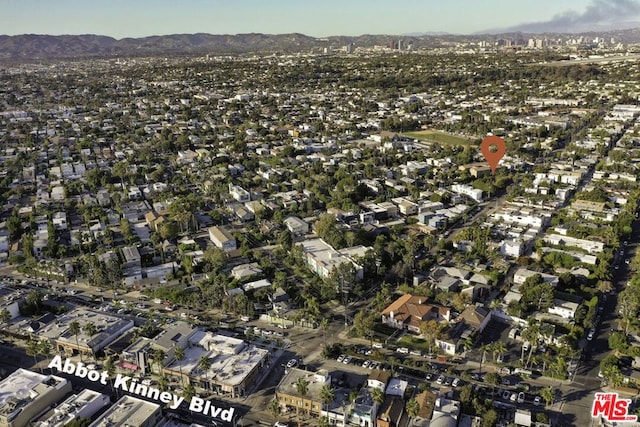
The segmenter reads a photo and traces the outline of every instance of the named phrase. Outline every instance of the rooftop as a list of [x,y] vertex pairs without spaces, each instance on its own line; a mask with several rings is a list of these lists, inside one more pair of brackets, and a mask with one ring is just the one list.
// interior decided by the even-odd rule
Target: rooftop
[[155,413],[160,413],[160,405],[130,396],[125,395],[103,414],[92,423],[89,427],[116,427],[118,426],[129,427],[146,425],[147,421],[154,416]]

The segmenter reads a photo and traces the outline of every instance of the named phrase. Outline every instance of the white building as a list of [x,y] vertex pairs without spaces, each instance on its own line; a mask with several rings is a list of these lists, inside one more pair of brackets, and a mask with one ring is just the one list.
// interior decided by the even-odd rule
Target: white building
[[72,392],[72,385],[68,380],[52,375],[44,375],[19,368],[0,383],[0,426],[13,427],[29,427],[32,420],[52,407],[56,403],[63,399],[66,394]]
[[215,226],[209,228],[209,235],[210,239],[216,246],[226,252],[230,252],[237,249],[237,244],[236,240],[233,236],[229,231],[225,229],[220,227]]
[[355,262],[355,257],[363,257],[368,250],[372,250],[372,248],[361,246],[343,249],[338,251],[319,238],[306,240],[300,243],[302,247],[304,256],[309,267],[322,278],[327,278],[335,268],[342,264],[350,264],[353,268],[355,272],[355,280],[362,280],[364,274],[364,270],[362,266]]
[[160,405],[130,396],[126,395],[121,398],[110,408],[93,422],[89,427],[120,426],[153,427],[158,426],[163,419]]
[[34,425],[36,427],[63,427],[74,420],[85,419],[90,419],[103,408],[111,404],[109,396],[87,389],[70,396],[63,402],[56,406],[54,410],[49,412],[46,417],[38,420]]
[[468,197],[477,202],[482,202],[483,198],[483,191],[464,184],[455,184],[451,186],[451,191],[457,194],[463,195]]
[[237,201],[242,203],[250,201],[250,193],[246,190],[240,186],[229,184],[229,192],[232,197]]

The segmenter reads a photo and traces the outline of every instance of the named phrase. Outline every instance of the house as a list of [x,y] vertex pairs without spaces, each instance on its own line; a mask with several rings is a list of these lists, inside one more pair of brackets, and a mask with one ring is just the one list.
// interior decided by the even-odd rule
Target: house
[[247,202],[251,200],[250,193],[246,190],[240,186],[229,184],[229,192],[231,196],[232,197],[237,201],[241,203],[243,203]]
[[237,244],[236,240],[231,233],[227,230],[221,227],[215,226],[209,228],[209,237],[212,242],[219,248],[226,252],[230,252],[237,249]]
[[425,321],[434,320],[439,323],[445,321],[450,321],[451,308],[432,304],[427,304],[427,297],[417,296],[407,293],[397,299],[382,311],[382,323],[397,329],[406,329],[416,333],[420,333],[420,324]]
[[575,302],[572,302],[557,298],[554,298],[553,305],[552,307],[548,308],[548,313],[557,315],[565,319],[574,319],[575,315],[580,304]]
[[288,216],[290,217],[285,218],[284,223],[287,228],[290,232],[296,236],[301,236],[307,234],[309,231],[309,224],[305,221],[297,217],[293,216]]
[[404,411],[404,401],[401,397],[387,395],[384,400],[378,411],[377,426],[380,427],[398,427],[401,419],[402,419]]
[[377,388],[384,392],[389,381],[391,377],[390,372],[386,371],[379,370],[375,369],[377,370],[372,370],[367,379],[367,387],[371,389],[372,388]]

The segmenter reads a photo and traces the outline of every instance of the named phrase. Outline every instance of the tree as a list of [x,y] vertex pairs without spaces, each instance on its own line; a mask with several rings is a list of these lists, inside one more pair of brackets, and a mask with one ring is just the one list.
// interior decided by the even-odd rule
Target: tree
[[184,360],[186,356],[185,353],[184,349],[182,347],[176,346],[174,350],[174,356],[175,360],[179,363],[179,368],[182,386],[184,387],[184,379],[182,373],[182,365],[180,362]]
[[[38,344],[38,353],[42,355],[47,359],[51,354],[52,350],[52,346],[49,340],[43,339]],[[42,373],[42,368],[41,371]]]
[[545,401],[547,405],[551,405],[553,402],[555,398],[555,389],[551,387],[545,387],[547,388],[543,388],[540,392],[540,397]]
[[192,399],[196,394],[196,392],[194,386],[189,382],[184,388],[183,396],[185,399],[185,401],[191,401]]
[[619,353],[624,353],[627,349],[629,345],[629,339],[627,335],[619,331],[615,331],[609,336],[608,341],[609,347]]
[[282,409],[277,398],[274,398],[270,401],[269,406],[269,410],[273,416],[276,421],[281,414],[282,413]]
[[384,393],[378,388],[376,387],[371,390],[371,397],[374,403],[379,406],[380,405],[384,402]]
[[414,398],[412,399],[411,399],[407,402],[406,407],[407,414],[410,418],[414,418],[418,416],[420,410],[420,406],[416,399]]
[[11,318],[11,313],[5,308],[3,308],[0,312],[0,321],[3,323],[7,324],[10,322]]
[[373,313],[369,313],[364,310],[360,310],[354,317],[354,330],[359,336],[368,338],[373,339],[374,327],[376,322],[377,316]]
[[160,349],[156,349],[153,354],[152,357],[152,362],[157,365],[158,369],[158,372],[162,379],[164,377],[164,373],[163,369],[164,365],[164,360],[166,357],[166,352]]
[[[299,377],[295,384],[294,383],[297,393],[298,394],[303,398],[305,397],[308,391],[309,381],[302,377]],[[298,425],[300,425],[300,408],[302,405],[302,403],[299,403],[296,408],[297,411]],[[305,400],[303,399],[300,401],[302,402]]]
[[91,338],[97,333],[97,329],[95,325],[91,322],[89,322],[84,325],[83,330],[85,334],[89,337],[89,340],[88,345],[91,350],[93,354],[94,359],[95,361],[95,353],[93,353],[93,347],[91,344]]
[[324,384],[326,385],[323,385],[320,391],[320,397],[322,401],[326,406],[326,407],[327,412],[329,408],[329,404],[335,400],[335,391],[330,385]]
[[491,348],[494,361],[494,362],[497,361],[497,357],[501,354],[505,353],[507,350],[506,344],[505,343],[501,341],[496,341],[498,342],[494,342]]
[[81,327],[79,322],[75,321],[74,321],[70,323],[69,327],[69,331],[71,334],[75,336],[76,344],[76,348],[79,352],[81,361],[82,361],[82,352],[80,351],[78,337],[81,332]]
[[324,344],[326,347],[326,333],[329,323],[327,318],[323,316],[319,324],[319,328],[323,331],[323,338]]
[[33,356],[34,360],[34,368],[36,367],[38,363],[37,356],[39,353],[39,345],[38,341],[31,339],[28,343],[26,350],[26,354],[30,356]]
[[198,368],[204,372],[205,373],[209,370],[211,366],[211,362],[209,358],[205,355],[204,355],[202,356],[201,356],[198,362]]
[[115,374],[116,368],[112,356],[109,356],[105,359],[103,367],[105,373],[106,371],[112,391],[113,392],[114,391],[113,382],[113,375]]
[[493,409],[489,409],[482,417],[482,426],[485,427],[491,427],[495,426],[498,420],[498,416],[497,412]]
[[421,322],[419,326],[420,332],[427,340],[429,347],[429,352],[432,353],[432,345],[434,340],[437,336],[440,330],[440,327],[437,321],[433,319]]

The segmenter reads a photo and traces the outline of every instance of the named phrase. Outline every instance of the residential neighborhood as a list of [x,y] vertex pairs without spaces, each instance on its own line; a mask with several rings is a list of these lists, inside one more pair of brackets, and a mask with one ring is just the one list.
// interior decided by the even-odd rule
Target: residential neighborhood
[[[359,426],[363,427],[595,425],[588,410],[598,389],[637,399],[640,388],[640,219],[640,91],[638,62],[624,59],[636,48],[618,43],[561,40],[515,44],[459,44],[446,48],[337,48],[319,52],[103,58],[8,62],[0,70],[0,312],[1,316],[0,426],[126,425],[145,426]],[[479,147],[486,136],[500,136],[508,148],[493,173]],[[104,384],[50,366],[57,356],[106,375]],[[176,397],[178,407],[122,387],[122,379]],[[577,64],[566,58],[581,50],[612,60]],[[198,398],[209,405],[193,411]],[[634,399],[630,414],[640,413]]]

